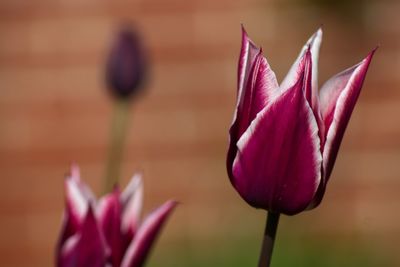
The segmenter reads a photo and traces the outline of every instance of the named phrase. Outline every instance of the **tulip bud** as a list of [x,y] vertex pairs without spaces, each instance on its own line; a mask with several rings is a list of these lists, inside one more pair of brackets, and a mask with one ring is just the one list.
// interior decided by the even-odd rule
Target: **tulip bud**
[[118,34],[113,45],[107,62],[106,71],[106,80],[108,88],[115,97],[120,98],[127,98],[137,93],[143,83],[146,72],[146,61],[145,56],[139,35],[130,28],[125,28]]

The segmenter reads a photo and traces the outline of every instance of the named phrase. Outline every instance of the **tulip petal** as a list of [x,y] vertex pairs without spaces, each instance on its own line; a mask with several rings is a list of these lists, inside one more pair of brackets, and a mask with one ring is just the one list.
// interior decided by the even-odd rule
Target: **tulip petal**
[[142,266],[146,259],[151,247],[155,240],[159,232],[174,208],[178,204],[174,201],[168,201],[149,215],[143,223],[136,234],[134,239],[128,248],[125,254],[124,258],[122,262],[121,267],[138,267]]
[[98,220],[106,241],[111,249],[111,261],[113,266],[119,266],[122,258],[124,249],[123,244],[121,229],[121,217],[122,209],[120,201],[120,191],[116,188],[113,192],[107,195],[100,199],[97,209],[98,215]]
[[297,83],[259,113],[256,118],[238,142],[238,152],[233,165],[233,184],[241,196],[252,206],[291,215],[295,214],[304,210],[312,199],[320,182],[322,158],[320,150],[320,141],[318,135],[318,126],[312,110],[305,98],[303,93],[304,79],[304,68]]
[[85,216],[89,202],[94,202],[95,199],[89,188],[80,180],[80,171],[78,165],[72,163],[71,167],[70,172],[65,179],[64,183],[66,199],[66,209],[64,213],[63,218],[62,229],[59,241],[59,246],[65,242],[70,236],[74,235],[79,228]]
[[[262,55],[262,51],[257,48],[257,54],[253,55],[256,48],[254,44],[247,36],[246,32],[243,29],[243,39],[242,50],[239,65],[239,89],[236,110],[235,110],[233,122],[230,129],[230,146],[228,151],[227,162],[228,173],[230,173],[232,165],[237,149],[236,144],[240,137],[247,129],[252,121],[256,116],[279,92],[279,87],[274,73],[271,69],[267,61]],[[245,53],[246,48],[252,52]]]
[[96,201],[94,195],[86,184],[81,181],[80,176],[80,172],[79,168],[75,163],[71,167],[70,175],[66,177],[65,182],[65,191],[67,208],[70,210],[72,216],[76,216],[76,220],[81,221],[84,217],[87,211],[88,203]]
[[276,78],[275,74],[271,69],[266,59],[262,55],[262,50],[255,45],[249,38],[243,27],[242,29],[243,36],[242,43],[242,47],[238,69],[239,73],[237,105],[233,123],[239,123],[237,135],[239,138],[244,131],[245,131],[257,114],[266,104],[272,97],[273,94],[276,94],[279,87]]
[[236,116],[238,127],[237,135],[240,136],[245,132],[252,121],[256,116],[267,104],[270,101],[277,95],[279,87],[274,73],[271,69],[266,59],[262,55],[260,50],[252,67],[249,78],[244,91],[242,93],[242,98],[239,103]]
[[318,205],[321,201],[324,194],[326,185],[328,181],[334,165],[341,142],[346,128],[359,95],[369,66],[376,48],[362,61],[362,62],[336,75],[327,81],[322,87],[320,93],[321,112],[326,130],[326,139],[323,150],[323,161],[324,178],[322,182],[311,207],[312,208]]
[[322,34],[323,36],[322,28],[319,28],[309,39],[303,47],[296,60],[290,69],[288,73],[282,82],[280,86],[281,90],[285,91],[290,88],[296,83],[299,78],[301,74],[302,66],[302,59],[308,50],[310,50],[312,58],[312,83],[311,92],[312,94],[309,102],[311,106],[314,111],[318,110],[318,60],[320,47],[322,40]]
[[106,265],[108,254],[108,249],[95,218],[92,208],[89,207],[84,221],[81,228],[77,234],[68,239],[62,249],[61,257],[58,263],[58,267],[103,267]]
[[252,67],[258,53],[259,53],[260,49],[260,48],[255,45],[253,41],[249,38],[247,33],[243,26],[242,27],[242,43],[239,60],[238,71],[238,99],[240,99],[240,95],[247,83],[247,81],[251,68]]
[[120,200],[123,208],[122,219],[122,232],[126,234],[128,233],[132,236],[137,230],[139,223],[143,202],[143,185],[142,178],[141,174],[135,174],[123,192],[122,192]]
[[70,211],[71,215],[75,217],[77,221],[81,221],[86,213],[88,205],[88,200],[85,196],[82,191],[82,186],[81,181],[76,179],[76,177],[70,176],[72,177],[67,177],[65,181],[65,189],[67,209]]

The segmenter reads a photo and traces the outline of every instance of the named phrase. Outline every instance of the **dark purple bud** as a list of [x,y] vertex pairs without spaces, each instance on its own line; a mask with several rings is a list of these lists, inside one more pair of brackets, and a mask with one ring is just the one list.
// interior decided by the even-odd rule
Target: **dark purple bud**
[[146,72],[146,59],[144,50],[138,33],[127,27],[120,31],[115,40],[108,59],[106,69],[106,79],[107,85],[112,94],[118,98],[126,98],[137,93],[140,90],[143,83]]

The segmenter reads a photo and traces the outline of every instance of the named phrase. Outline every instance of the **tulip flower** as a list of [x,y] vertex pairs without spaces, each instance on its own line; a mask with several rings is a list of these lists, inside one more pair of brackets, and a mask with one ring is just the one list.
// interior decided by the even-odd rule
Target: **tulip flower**
[[356,65],[341,72],[331,78],[318,90],[317,75],[318,57],[322,36],[322,29],[318,30],[306,43],[283,81],[279,84],[261,49],[251,40],[243,28],[242,43],[239,61],[237,102],[233,120],[230,130],[230,142],[227,158],[227,170],[232,184],[243,199],[253,207],[268,210],[268,215],[259,263],[259,267],[269,267],[280,214],[294,215],[305,210],[314,208],[320,204],[333,168],[344,133],[357,100],[370,63],[375,50],[371,51],[366,58]]
[[65,179],[66,208],[63,221],[63,227],[57,249],[57,267],[139,267],[143,265],[157,236],[176,204],[174,201],[168,201],[150,214],[141,224],[139,220],[142,204],[142,183],[140,175],[135,175],[122,193],[116,187],[113,192],[103,197],[97,201],[87,185],[81,181],[78,166],[72,166],[70,175]]
[[291,215],[317,207],[322,199],[347,125],[358,97],[375,49],[358,64],[332,77],[318,90],[317,86],[318,64],[318,56],[322,35],[321,28],[308,40],[284,80],[279,84],[261,49],[251,41],[243,28],[242,44],[239,61],[237,103],[233,121],[230,131],[230,143],[227,159],[227,169],[231,182],[242,198],[252,206],[273,212]]

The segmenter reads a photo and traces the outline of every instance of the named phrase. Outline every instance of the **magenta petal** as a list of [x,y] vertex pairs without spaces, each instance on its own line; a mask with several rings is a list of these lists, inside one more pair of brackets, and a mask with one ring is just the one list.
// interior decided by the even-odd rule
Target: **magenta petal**
[[103,267],[106,265],[108,253],[107,252],[107,247],[105,243],[95,217],[91,208],[89,208],[82,226],[77,235],[71,237],[67,240],[62,249],[61,256],[58,266],[61,267]]
[[153,243],[162,227],[177,203],[173,201],[168,201],[149,215],[143,223],[136,234],[133,241],[128,248],[125,254],[124,258],[122,262],[121,267],[138,267],[142,266],[145,261]]
[[274,73],[271,69],[267,61],[260,52],[257,56],[251,70],[247,84],[245,85],[245,89],[242,93],[242,98],[239,103],[237,108],[236,121],[238,124],[238,130],[236,134],[238,138],[245,132],[252,121],[256,116],[267,104],[270,101],[279,93],[278,88],[278,84]]
[[[244,30],[243,31],[243,39],[242,50],[239,65],[239,82],[238,86],[239,90],[236,108],[232,125],[230,129],[230,144],[227,157],[227,163],[228,173],[231,173],[232,164],[237,150],[236,144],[240,137],[246,130],[249,126],[251,122],[256,116],[279,92],[278,84],[274,73],[271,69],[267,61],[262,55],[261,51],[259,49],[257,55],[252,54],[256,49],[253,43],[248,38]],[[249,51],[246,53],[244,52],[246,47]]]
[[312,111],[304,96],[303,89],[304,71],[297,83],[290,89],[285,92],[274,102],[270,104],[261,112],[238,142],[238,153],[233,165],[233,185],[244,199],[252,206],[290,215],[300,212],[306,208],[316,192],[321,176],[320,172],[322,161],[320,150],[320,141],[318,135],[318,127]]
[[325,126],[327,130],[323,156],[324,162],[325,177],[329,177],[343,136],[347,125],[359,95],[369,66],[375,51],[374,49],[362,62],[336,75],[326,82],[322,88],[320,93],[321,111]]
[[238,95],[240,95],[247,83],[247,81],[251,68],[252,67],[257,55],[258,54],[260,50],[248,36],[248,35],[243,26],[242,27],[242,42],[239,60],[238,69]]
[[65,190],[67,210],[69,210],[70,216],[75,218],[73,220],[82,221],[87,211],[88,204],[95,201],[95,198],[89,187],[81,181],[79,168],[76,164],[72,164],[70,174],[66,177],[65,182]]
[[321,112],[326,131],[326,139],[323,150],[323,163],[324,177],[312,206],[313,207],[317,206],[321,201],[325,191],[325,187],[328,181],[334,165],[341,142],[346,128],[362,87],[366,74],[374,53],[376,49],[375,49],[360,63],[334,76],[325,83],[321,89],[320,96]]
[[278,88],[279,87],[274,73],[271,69],[266,59],[262,56],[262,52],[248,37],[244,29],[243,30],[243,40],[241,54],[239,62],[239,76],[238,89],[237,104],[233,122],[233,124],[239,124],[234,128],[238,128],[235,133],[237,140],[241,135],[245,131],[257,114],[277,92]]
[[122,213],[122,222],[121,229],[123,233],[132,237],[137,230],[139,223],[143,202],[143,185],[142,178],[140,174],[135,174],[121,195],[120,200],[123,208]]
[[292,87],[296,83],[299,78],[301,74],[302,67],[302,59],[309,49],[311,53],[312,61],[312,95],[310,104],[313,110],[318,110],[318,80],[317,82],[318,74],[318,60],[320,47],[322,39],[322,30],[320,27],[309,39],[303,47],[296,60],[290,69],[287,75],[282,82],[280,86],[282,91],[284,91]]
[[111,261],[113,266],[119,266],[122,258],[123,252],[123,243],[121,231],[121,215],[122,209],[120,201],[120,193],[118,189],[115,189],[113,192],[105,196],[99,201],[98,208],[98,217],[99,223],[107,243],[111,249]]
[[90,201],[93,201],[94,197],[92,196],[90,191],[84,183],[80,179],[80,172],[79,167],[75,164],[73,164],[69,173],[64,182],[65,191],[66,199],[66,209],[63,216],[63,224],[61,233],[59,241],[59,246],[65,242],[68,238],[76,233],[83,221],[86,214],[88,205]]

